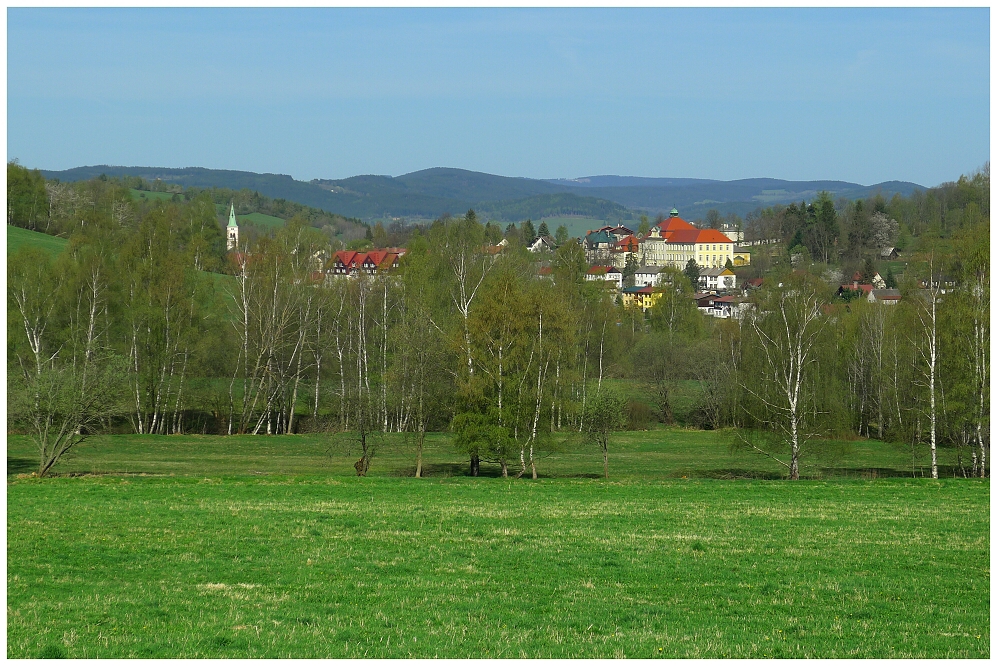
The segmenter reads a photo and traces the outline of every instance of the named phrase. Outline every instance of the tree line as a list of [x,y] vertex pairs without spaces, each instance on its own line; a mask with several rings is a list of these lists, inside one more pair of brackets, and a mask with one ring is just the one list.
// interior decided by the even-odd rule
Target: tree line
[[244,242],[237,252],[226,254],[214,204],[205,192],[179,200],[133,201],[123,184],[97,180],[78,186],[93,196],[75,208],[70,247],[56,259],[30,247],[8,257],[8,426],[30,434],[39,446],[41,474],[48,472],[61,455],[94,433],[124,427],[136,433],[280,434],[314,430],[347,433],[359,454],[356,473],[365,475],[389,431],[408,433],[416,443],[418,476],[426,432],[449,431],[454,446],[467,455],[471,475],[484,463],[497,465],[502,474],[535,476],[549,453],[587,440],[601,447],[607,477],[612,431],[675,421],[675,394],[692,383],[697,389],[689,424],[728,433],[732,444],[774,458],[795,479],[820,460],[832,439],[852,436],[875,437],[910,449],[913,470],[926,459],[937,476],[937,447],[958,447],[959,473],[986,474],[989,443],[989,218],[965,222],[932,245],[921,236],[921,256],[911,262],[901,281],[902,301],[893,307],[839,299],[823,261],[795,265],[789,252],[774,261],[741,318],[718,320],[697,312],[694,286],[682,271],[664,270],[658,299],[648,312],[623,307],[617,295],[587,279],[583,248],[570,240],[547,256],[527,252],[520,233],[507,233],[503,250],[493,247],[499,226],[479,221],[474,211],[405,230],[379,228],[378,235],[394,234],[408,248],[398,270],[338,279],[318,271],[334,249],[327,236],[301,218]]

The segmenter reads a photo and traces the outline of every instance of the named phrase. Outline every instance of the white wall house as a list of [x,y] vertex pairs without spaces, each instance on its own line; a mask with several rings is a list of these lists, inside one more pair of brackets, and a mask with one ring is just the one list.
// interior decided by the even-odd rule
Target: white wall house
[[724,268],[708,268],[701,269],[699,277],[699,288],[702,290],[711,291],[732,289],[736,288],[736,276],[730,269]]

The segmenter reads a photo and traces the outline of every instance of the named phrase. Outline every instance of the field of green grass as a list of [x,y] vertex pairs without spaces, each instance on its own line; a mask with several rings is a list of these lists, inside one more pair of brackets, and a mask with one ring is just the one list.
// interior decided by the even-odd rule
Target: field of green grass
[[256,212],[246,215],[237,215],[237,222],[249,222],[262,227],[273,228],[282,227],[285,223],[284,219],[264,214]]
[[175,193],[161,192],[156,192],[143,190],[131,189],[131,195],[133,199],[156,200],[171,200]]
[[610,455],[610,481],[602,480],[600,451],[578,443],[539,461],[540,480],[498,478],[497,465],[482,465],[483,478],[467,478],[467,463],[440,433],[427,439],[424,480],[411,478],[416,460],[412,442],[397,434],[383,440],[367,479],[354,477],[349,442],[325,434],[272,437],[117,436],[94,439],[58,468],[60,476],[41,480],[26,475],[34,466],[31,444],[24,436],[8,437],[8,657],[137,657],[989,657],[989,481],[871,478],[904,474],[910,455],[881,442],[853,442],[814,480],[790,483],[767,458],[729,449],[723,436],[681,428],[617,434]]
[[54,256],[62,252],[69,243],[66,239],[8,225],[7,230],[7,255],[14,253],[24,246],[34,246],[49,252]]
[[553,235],[558,227],[562,224],[566,226],[570,237],[585,237],[586,231],[600,228],[610,223],[600,219],[580,217],[549,217],[538,221],[534,221],[534,227],[538,229],[541,222],[546,222],[551,233]]

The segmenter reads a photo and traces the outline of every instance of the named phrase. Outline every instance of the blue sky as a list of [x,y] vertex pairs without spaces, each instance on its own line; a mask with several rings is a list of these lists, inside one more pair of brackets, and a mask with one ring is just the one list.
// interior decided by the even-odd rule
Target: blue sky
[[450,166],[504,175],[546,178],[609,174],[659,177],[837,179],[867,184],[903,179],[931,186],[973,170],[990,158],[990,9],[866,9],[467,9],[8,9],[8,14],[8,156],[31,168],[60,169],[93,164],[220,168],[289,174],[303,180],[370,173],[396,175],[434,166]]

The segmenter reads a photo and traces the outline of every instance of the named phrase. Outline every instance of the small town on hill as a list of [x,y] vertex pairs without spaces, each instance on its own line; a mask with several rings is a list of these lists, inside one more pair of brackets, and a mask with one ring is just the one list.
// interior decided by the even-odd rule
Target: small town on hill
[[[13,374],[29,384],[40,379],[46,355],[61,347],[114,375],[105,404],[57,444],[40,443],[39,473],[45,474],[99,422],[138,433],[291,433],[325,428],[391,431],[449,429],[477,475],[481,460],[536,475],[536,452],[567,428],[585,431],[591,381],[630,381],[650,388],[652,398],[622,388],[614,424],[681,423],[704,428],[772,428],[787,435],[784,463],[792,479],[806,462],[805,440],[845,431],[900,441],[922,443],[932,477],[938,475],[937,448],[943,443],[958,450],[960,474],[987,474],[987,400],[953,400],[962,391],[985,397],[987,357],[976,331],[988,306],[987,236],[989,167],[927,192],[835,202],[824,192],[811,201],[756,209],[746,219],[713,211],[690,223],[675,208],[654,218],[635,213],[636,225],[605,224],[572,238],[566,225],[481,221],[474,210],[422,224],[369,223],[250,192],[176,187],[130,177],[59,183],[11,162],[8,166],[8,225],[70,240],[69,251],[53,256],[26,243],[10,243],[11,307],[31,335],[12,337],[13,358],[37,372]],[[38,321],[33,299],[85,298],[92,322],[107,321],[99,336],[76,341],[82,321],[49,313]],[[11,412],[27,426],[40,417],[27,405]],[[888,355],[911,359],[902,373],[885,365]],[[779,369],[802,354],[807,373]],[[37,276],[40,269],[78,278],[55,281]],[[648,364],[642,355],[652,350],[671,359]],[[371,460],[362,446],[357,471],[363,475]],[[432,353],[411,347],[415,340],[432,341]],[[799,400],[835,406],[815,413]],[[949,335],[966,348],[943,344]]]

